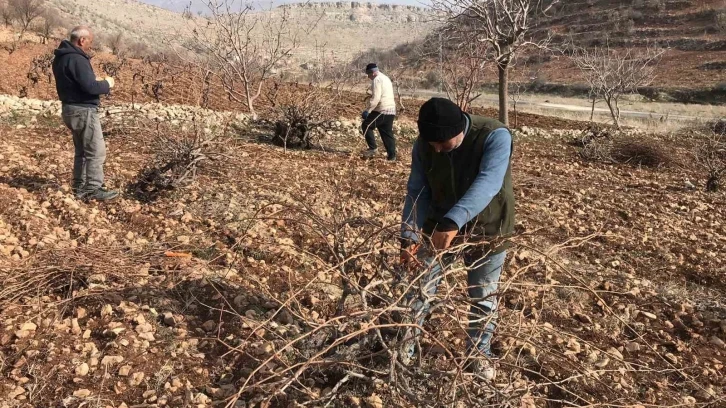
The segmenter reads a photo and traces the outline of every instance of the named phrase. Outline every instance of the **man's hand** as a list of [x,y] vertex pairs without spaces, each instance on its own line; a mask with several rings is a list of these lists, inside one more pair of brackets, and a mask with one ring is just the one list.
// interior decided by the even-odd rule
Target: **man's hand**
[[410,267],[418,264],[417,254],[419,249],[419,244],[413,244],[409,246],[401,249],[400,258],[401,256],[401,262],[402,266],[406,267]]
[[433,247],[438,250],[445,250],[449,248],[453,240],[456,236],[458,232],[458,225],[454,222],[448,218],[444,218],[437,226],[431,238]]
[[449,248],[458,231],[454,230],[455,231],[435,231],[432,237],[432,243],[435,249],[441,250],[445,250]]
[[115,82],[113,78],[111,77],[105,77],[104,80],[108,83],[110,88],[113,88],[115,84]]

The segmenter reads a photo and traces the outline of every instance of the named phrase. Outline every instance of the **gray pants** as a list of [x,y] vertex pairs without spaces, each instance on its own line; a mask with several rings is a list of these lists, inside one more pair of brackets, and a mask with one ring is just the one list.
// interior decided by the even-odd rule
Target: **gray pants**
[[[468,344],[469,348],[475,347],[485,354],[490,354],[491,340],[496,327],[497,291],[503,265],[506,258],[506,251],[500,253],[487,256],[482,259],[466,253],[463,260],[467,268],[468,294],[471,302],[468,335]],[[444,271],[450,265],[451,259],[446,257],[441,262],[422,254],[419,261],[428,266],[428,271],[421,279],[421,292],[418,299],[413,302],[412,307],[416,315],[415,320],[422,326],[427,317],[431,298],[436,292]]]
[[72,132],[75,149],[72,188],[77,191],[94,191],[102,187],[104,180],[104,172],[103,168],[106,157],[106,148],[97,109],[63,104],[62,117],[64,123]]

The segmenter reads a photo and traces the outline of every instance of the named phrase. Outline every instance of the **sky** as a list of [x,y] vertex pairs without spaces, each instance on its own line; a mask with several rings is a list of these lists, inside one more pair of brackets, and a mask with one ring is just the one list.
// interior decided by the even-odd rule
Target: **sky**
[[[137,0],[141,2],[181,13],[191,1],[189,0]],[[425,4],[427,0],[387,0],[383,1],[370,1],[371,3],[386,4],[409,5],[421,6]],[[287,3],[300,3],[304,1],[296,0],[275,0],[273,1],[268,0],[264,1],[251,1],[255,4],[260,4],[262,7],[269,8],[271,4],[274,6]],[[206,2],[203,0],[191,0],[192,6],[192,12],[202,11],[203,12],[207,10]],[[236,4],[247,3],[247,1],[241,0],[236,0]],[[334,0],[332,1],[324,1],[327,2],[335,2]],[[318,0],[316,2],[324,2]],[[368,1],[360,1],[364,3]]]

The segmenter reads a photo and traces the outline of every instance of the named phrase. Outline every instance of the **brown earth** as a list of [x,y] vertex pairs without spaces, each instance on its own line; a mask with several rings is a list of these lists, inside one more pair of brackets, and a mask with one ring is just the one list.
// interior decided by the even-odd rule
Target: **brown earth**
[[[214,147],[225,159],[202,166],[195,183],[148,201],[125,190],[159,151],[158,136],[174,139],[186,134],[140,119],[108,139],[107,184],[125,191],[123,199],[106,204],[75,201],[66,187],[72,164],[71,140],[58,120],[13,118],[0,125],[0,241],[0,278],[5,282],[0,292],[0,385],[4,390],[0,406],[80,406],[101,401],[103,406],[222,406],[237,394],[250,406],[286,406],[313,400],[338,406],[412,406],[455,400],[467,406],[510,403],[518,406],[723,404],[726,315],[723,308],[726,247],[726,193],[703,193],[703,174],[689,164],[688,142],[662,137],[656,140],[674,161],[660,169],[582,161],[567,137],[518,135],[514,160],[518,229],[501,287],[502,302],[496,348],[502,358],[496,382],[459,375],[455,356],[462,354],[464,291],[461,272],[455,272],[440,291],[446,307],[435,312],[423,344],[422,366],[398,372],[392,382],[386,362],[367,356],[365,334],[382,324],[374,315],[355,316],[367,308],[356,294],[345,302],[343,318],[334,318],[345,284],[329,240],[340,235],[342,248],[359,258],[354,286],[386,278],[398,255],[396,231],[409,162],[391,163],[333,151],[285,151],[256,140],[271,131],[263,124],[224,133]],[[340,133],[329,142],[340,151],[363,146],[356,134]],[[401,138],[401,158],[410,156],[410,142]],[[335,339],[358,331],[360,343]],[[700,186],[695,191],[683,187],[686,178]],[[315,355],[331,345],[335,346],[327,356]]]

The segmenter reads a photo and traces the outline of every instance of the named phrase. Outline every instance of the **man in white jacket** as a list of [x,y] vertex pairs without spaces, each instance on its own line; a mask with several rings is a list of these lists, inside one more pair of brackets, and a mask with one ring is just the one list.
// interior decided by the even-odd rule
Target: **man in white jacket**
[[390,79],[380,71],[375,63],[367,64],[365,71],[371,81],[371,97],[368,103],[367,109],[362,114],[363,119],[362,128],[368,146],[368,150],[364,155],[369,158],[373,158],[377,150],[377,145],[374,130],[378,130],[387,153],[387,157],[389,161],[396,161],[396,142],[393,133],[393,123],[396,112],[396,106],[392,83]]

